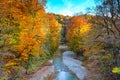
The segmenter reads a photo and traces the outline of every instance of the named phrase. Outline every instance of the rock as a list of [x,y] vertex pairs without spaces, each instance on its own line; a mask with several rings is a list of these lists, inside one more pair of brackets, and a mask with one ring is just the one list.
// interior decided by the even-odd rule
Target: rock
[[87,71],[85,67],[83,65],[82,67],[82,62],[78,60],[74,59],[75,53],[71,51],[65,51],[63,54],[63,62],[69,69],[70,70],[75,74],[76,74],[76,75],[80,80],[84,80],[87,75]]
[[53,64],[53,60],[49,60],[48,62],[52,64]]
[[51,74],[54,73],[54,66],[44,66],[33,75],[32,76],[29,80],[44,80],[44,78],[45,78]]
[[60,49],[63,51],[67,51],[68,50],[68,46],[59,46],[59,50]]

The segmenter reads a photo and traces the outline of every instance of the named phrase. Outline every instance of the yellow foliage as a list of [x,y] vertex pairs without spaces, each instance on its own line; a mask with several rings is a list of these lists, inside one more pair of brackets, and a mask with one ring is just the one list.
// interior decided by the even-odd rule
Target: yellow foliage
[[116,73],[120,74],[120,68],[116,67],[114,68],[113,68],[112,72],[115,73]]
[[[39,50],[40,44],[41,46],[44,42],[46,33],[45,35],[43,30],[47,28],[43,28],[45,27],[42,23],[47,21],[41,19],[39,18],[43,18],[43,16],[45,17],[45,13],[44,10],[38,10],[38,11],[34,13],[36,14],[33,18],[32,14],[30,15],[29,13],[25,14],[23,14],[23,16],[19,19],[21,22],[21,26],[20,24],[21,28],[20,39],[19,37],[20,41],[20,45],[22,47],[24,47],[20,49],[20,47],[18,49],[22,50],[23,49],[27,46],[26,50],[22,53],[21,52],[22,56],[26,56],[30,54],[35,55],[33,56],[38,56],[38,54],[40,54]],[[41,12],[42,15],[39,15],[40,13]]]
[[72,48],[70,49],[74,49],[74,51],[77,51],[84,47],[85,43],[86,45],[86,40],[88,40],[88,35],[90,30],[91,32],[91,25],[86,21],[88,20],[84,18],[86,17],[80,16],[76,16],[72,18],[71,19],[71,25],[70,23],[67,27],[68,30],[67,31],[66,37],[69,42],[68,45]]
[[10,74],[12,72],[8,69],[3,68],[5,69],[2,70],[8,74]]
[[5,65],[6,67],[16,65],[16,62],[11,62],[13,61],[9,62],[6,64]]
[[88,25],[83,26],[85,27],[81,27],[80,32],[82,35],[83,35],[89,32],[91,27]]
[[[51,15],[45,13],[44,7],[39,3],[38,4],[38,0],[25,0],[25,2],[23,2],[20,0],[10,0],[13,1],[9,3],[12,3],[10,11],[10,16],[11,18],[16,20],[19,24],[20,31],[17,39],[19,43],[15,45],[15,49],[16,47],[18,51],[15,55],[16,58],[15,58],[12,60],[8,61],[5,65],[6,69],[7,67],[6,72],[10,73],[9,72],[7,69],[12,68],[18,69],[16,68],[22,65],[16,63],[19,62],[23,65],[25,63],[29,60],[30,55],[30,53],[32,57],[38,56],[44,53],[43,48],[42,50],[41,46],[45,45],[45,41],[48,39],[48,35],[50,37],[52,41],[49,43],[51,44],[50,46],[52,50],[58,46],[58,44],[60,37],[60,26],[58,22],[56,21],[55,16],[51,14]],[[7,0],[6,2],[8,2]],[[7,23],[6,25],[8,25]],[[17,58],[17,60],[15,59]],[[11,40],[12,42],[12,39]]]

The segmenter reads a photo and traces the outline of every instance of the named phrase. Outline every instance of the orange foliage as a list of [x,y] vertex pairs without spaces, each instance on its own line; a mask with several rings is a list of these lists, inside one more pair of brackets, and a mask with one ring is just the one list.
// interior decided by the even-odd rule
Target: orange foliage
[[10,15],[11,11],[10,13],[11,6],[14,0],[0,0],[0,16],[6,16]]
[[[6,16],[10,15],[12,19],[14,19],[20,24],[18,25],[20,29],[19,32],[19,34],[17,38],[19,38],[16,40],[19,40],[17,44],[13,46],[15,48],[15,52],[17,48],[17,52],[13,53],[15,54],[15,58],[7,62],[5,66],[10,69],[12,67],[17,65],[20,66],[26,66],[24,65],[26,62],[29,63],[30,56],[35,57],[40,55],[44,52],[42,47],[46,44],[44,43],[50,40],[49,39],[50,37],[51,42],[49,42],[49,45],[48,44],[45,46],[49,46],[50,45],[49,53],[53,53],[57,50],[60,37],[60,29],[59,24],[56,20],[54,15],[52,14],[46,14],[43,6],[41,5],[43,4],[38,3],[38,0],[7,0],[3,0],[4,3],[8,4],[10,5],[6,5],[7,11],[1,14],[5,13],[5,17]],[[7,9],[9,6],[10,8],[10,10]],[[7,12],[9,11],[8,15]],[[28,63],[27,66],[29,65]],[[1,0],[0,2],[2,2]],[[4,5],[6,4],[2,4]],[[21,63],[18,63],[19,62]]]
[[91,28],[89,23],[87,23],[87,20],[82,16],[76,16],[71,19],[71,23],[72,24],[68,25],[67,29],[68,27],[67,36],[68,39],[73,36],[76,35],[82,36],[90,31],[90,27]]
[[[37,14],[41,13],[39,12],[41,11],[36,12],[35,10],[34,14],[30,14],[29,12],[23,15],[22,16],[19,20],[21,21],[21,29],[20,38],[20,42],[21,48],[22,46],[24,50],[24,46],[27,46],[27,51],[23,52],[24,53],[20,55],[29,54],[31,54],[35,56],[38,56],[40,54],[39,49],[40,45],[43,43],[45,36],[46,35],[42,35],[45,33],[42,33],[42,26],[45,26],[41,24],[45,21],[42,21],[38,18],[40,18],[44,15],[46,14],[42,14],[42,16]],[[31,11],[33,10],[32,8]],[[37,15],[34,15],[35,14]]]
[[47,14],[49,26],[48,24],[48,32],[46,38],[47,38],[46,41],[47,45],[46,45],[48,48],[49,54],[52,56],[56,51],[58,47],[60,38],[60,29],[61,31],[60,25],[55,18],[55,15],[51,14]]
[[72,49],[75,51],[79,51],[82,47],[82,45],[86,44],[85,43],[86,38],[87,39],[88,34],[91,29],[91,25],[87,22],[87,18],[86,20],[84,16],[74,16],[76,17],[72,17],[71,20],[71,24],[68,25],[67,30],[67,36],[66,34],[67,40],[70,42],[68,44],[71,48]]

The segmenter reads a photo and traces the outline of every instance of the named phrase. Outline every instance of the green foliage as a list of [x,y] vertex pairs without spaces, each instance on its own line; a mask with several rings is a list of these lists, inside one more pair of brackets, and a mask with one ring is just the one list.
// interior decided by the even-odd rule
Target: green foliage
[[67,32],[66,37],[68,41],[68,45],[72,51],[73,49],[74,52],[78,52],[86,48],[85,47],[87,44],[88,46],[87,42],[89,39],[89,33],[91,30],[91,25],[88,23],[87,18],[86,20],[84,16],[75,16],[71,18],[71,22],[67,27]]
[[[10,0],[3,1],[5,0],[1,1],[0,0],[0,4],[1,4],[4,6],[0,9],[3,9],[3,11],[1,13],[2,16],[0,16],[0,53],[2,58],[0,62],[3,62],[4,65],[2,67],[4,71],[9,77],[17,75],[18,72],[22,69],[26,70],[26,73],[32,72],[39,68],[46,60],[52,58],[54,54],[58,48],[60,36],[60,28],[59,24],[56,20],[54,15],[52,14],[45,13],[44,7],[46,2],[46,0],[40,0],[42,1],[35,0],[31,0],[23,1],[23,2],[20,0]],[[6,9],[7,9],[8,13],[6,16],[6,13],[4,17],[4,9]],[[10,10],[9,11],[8,6],[10,6]],[[5,58],[2,57],[6,56],[5,57]],[[16,80],[18,79],[17,77]],[[14,80],[16,79],[11,79]]]
[[0,18],[0,36],[1,38],[0,43],[1,51],[8,51],[4,49],[9,47],[7,46],[17,45],[19,40],[18,40],[20,29],[19,28],[19,24],[20,26],[19,22],[18,22],[12,17],[7,18],[3,17],[4,18]]
[[45,45],[45,47],[43,49],[48,56],[48,58],[53,56],[57,50],[58,48],[58,43],[59,41],[55,43],[54,40],[54,38],[49,35],[46,40]]
[[66,32],[66,27],[62,27],[61,32],[61,39],[60,43],[63,44],[67,43],[66,42],[66,36],[65,38]]
[[115,73],[120,74],[120,68],[118,67],[116,67],[112,69],[112,72]]
[[[49,59],[47,55],[42,56],[44,55],[40,56],[42,57],[37,56],[35,57],[31,56],[28,61],[26,65],[25,63],[25,67],[27,71],[27,73],[31,73],[35,71],[43,65],[45,61]],[[50,58],[51,58],[51,57],[50,56]]]
[[112,68],[113,68],[114,64],[113,66],[112,55],[111,54],[107,54],[105,55],[101,55],[100,58],[100,71],[103,76],[104,76],[110,73]]

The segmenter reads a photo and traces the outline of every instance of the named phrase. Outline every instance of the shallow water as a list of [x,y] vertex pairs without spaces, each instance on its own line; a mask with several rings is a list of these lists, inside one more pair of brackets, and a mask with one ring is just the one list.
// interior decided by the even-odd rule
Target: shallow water
[[82,67],[82,62],[78,60],[74,59],[75,55],[75,53],[71,51],[68,51],[68,50],[67,46],[61,46],[60,45],[59,50],[56,55],[56,58],[55,56],[53,63],[54,61],[55,76],[51,79],[46,79],[49,80],[87,80],[85,78],[87,74],[87,71],[85,67],[83,65]]
[[68,72],[63,71],[59,71],[61,72],[58,72],[55,80],[78,80],[76,77]]
[[55,69],[56,73],[56,78],[55,76],[54,80],[79,80],[75,74],[74,74],[63,64],[62,59],[60,56],[58,58],[57,56],[54,60]]

